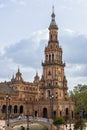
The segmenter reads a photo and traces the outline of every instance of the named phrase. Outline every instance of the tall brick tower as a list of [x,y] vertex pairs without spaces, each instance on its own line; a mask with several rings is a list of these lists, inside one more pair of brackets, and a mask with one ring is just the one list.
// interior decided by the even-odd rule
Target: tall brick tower
[[40,94],[39,112],[39,115],[43,115],[43,117],[56,117],[61,116],[67,118],[71,117],[72,118],[73,118],[74,112],[74,103],[70,101],[69,102],[68,94],[67,90],[68,90],[66,77],[64,71],[65,64],[62,59],[62,49],[59,44],[58,35],[58,27],[56,23],[55,18],[54,7],[52,13],[51,18],[52,16],[51,22],[49,28],[49,39],[47,47],[45,47],[45,59],[43,63],[42,62],[43,72],[41,80],[40,91],[41,96]]

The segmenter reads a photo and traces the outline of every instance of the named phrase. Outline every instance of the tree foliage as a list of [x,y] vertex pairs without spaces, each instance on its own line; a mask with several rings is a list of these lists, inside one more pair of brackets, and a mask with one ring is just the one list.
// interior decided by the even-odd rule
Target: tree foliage
[[81,130],[86,128],[86,126],[85,121],[80,117],[82,116],[77,116],[75,121],[74,124],[74,130],[78,130],[81,129]]
[[69,92],[70,96],[70,97],[75,103],[75,110],[76,114],[80,114],[79,113],[82,109],[83,113],[83,116],[86,117],[87,117],[87,85],[83,85],[79,84],[78,85],[74,87],[73,91],[71,91]]
[[65,124],[66,123],[64,119],[61,117],[56,117],[53,122],[54,125],[58,127],[56,128],[59,128],[59,126]]

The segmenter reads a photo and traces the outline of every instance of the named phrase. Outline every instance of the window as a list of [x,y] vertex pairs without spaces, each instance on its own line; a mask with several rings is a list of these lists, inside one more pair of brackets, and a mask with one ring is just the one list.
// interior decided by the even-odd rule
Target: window
[[52,61],[54,61],[54,54],[52,54]]

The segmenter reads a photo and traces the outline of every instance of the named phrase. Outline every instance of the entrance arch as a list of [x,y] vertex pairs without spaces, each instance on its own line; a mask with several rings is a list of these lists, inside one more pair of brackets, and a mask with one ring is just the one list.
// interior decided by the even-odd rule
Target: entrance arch
[[18,107],[17,109],[17,105],[15,105],[14,108],[14,113],[17,113]]
[[48,117],[47,112],[47,108],[43,108],[43,117],[46,118]]
[[65,113],[65,119],[66,121],[69,120],[69,110],[70,109],[66,108]]
[[23,112],[23,106],[21,104],[20,109],[20,114],[24,113]]
[[6,113],[6,105],[3,105],[2,108],[2,113]]
[[66,109],[66,115],[70,114],[69,113],[69,111],[67,107]]

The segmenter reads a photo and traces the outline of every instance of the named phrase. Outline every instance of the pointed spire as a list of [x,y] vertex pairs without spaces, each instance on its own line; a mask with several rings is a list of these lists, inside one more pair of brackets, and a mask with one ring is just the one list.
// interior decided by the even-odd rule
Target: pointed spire
[[18,65],[18,73],[17,71],[16,75],[21,75],[20,69]]
[[54,4],[52,7],[52,11],[54,14]]
[[13,73],[12,79],[14,79],[14,75]]
[[18,73],[20,73],[20,70],[18,65]]
[[49,29],[54,28],[58,29],[58,27],[55,21],[55,15],[54,10],[54,6],[52,6],[52,14],[51,15],[52,19],[50,24]]
[[51,16],[53,21],[55,21],[55,15],[54,10],[54,6],[52,6],[52,15]]
[[38,72],[36,70],[36,76],[38,76]]

